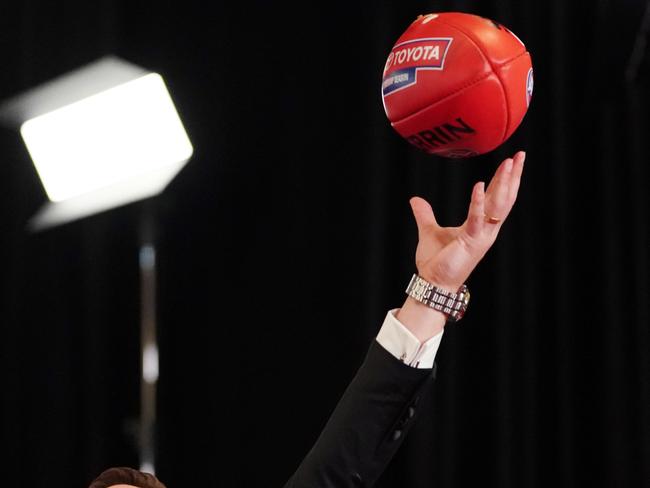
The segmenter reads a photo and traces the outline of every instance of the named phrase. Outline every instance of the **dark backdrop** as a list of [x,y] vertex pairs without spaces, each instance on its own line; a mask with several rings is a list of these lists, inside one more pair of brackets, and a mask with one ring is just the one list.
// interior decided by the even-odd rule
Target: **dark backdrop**
[[[520,148],[529,152],[519,200],[497,243],[469,281],[474,300],[465,320],[447,330],[438,356],[439,378],[417,425],[379,483],[379,487],[640,487],[650,478],[648,288],[649,89],[648,56],[631,82],[623,77],[645,6],[642,1],[328,2],[316,5],[281,2],[4,1],[0,5],[1,74],[0,98],[6,98],[110,52],[164,75],[196,150],[193,159],[154,204],[158,229],[161,362],[158,473],[170,488],[196,486],[281,487],[309,449],[363,357],[387,310],[402,304],[417,238],[407,199],[415,193],[428,198],[445,226],[462,223],[473,182],[488,178],[500,160]],[[138,413],[139,337],[138,230],[141,202],[31,236],[23,227],[45,198],[16,131],[0,131],[0,344],[2,485],[22,487],[83,487],[106,466],[138,464],[133,434]],[[446,10],[473,12],[504,22],[528,44],[536,71],[536,89],[529,113],[512,139],[492,154],[453,162],[421,154],[397,136],[384,117],[379,88],[384,59],[395,40],[417,14]]]

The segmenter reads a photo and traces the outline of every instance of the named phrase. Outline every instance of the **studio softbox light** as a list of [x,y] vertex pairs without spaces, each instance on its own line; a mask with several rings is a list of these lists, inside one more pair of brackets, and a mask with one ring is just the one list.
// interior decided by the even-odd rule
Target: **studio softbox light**
[[152,196],[161,192],[192,156],[193,148],[161,76],[115,57],[107,57],[14,97],[0,106],[0,119],[4,124],[18,128],[49,200],[30,221],[29,226],[36,230],[60,224]]

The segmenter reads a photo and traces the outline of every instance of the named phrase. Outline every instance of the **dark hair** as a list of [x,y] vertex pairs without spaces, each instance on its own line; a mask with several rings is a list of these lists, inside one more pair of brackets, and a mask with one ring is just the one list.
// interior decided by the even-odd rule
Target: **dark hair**
[[114,467],[106,470],[99,475],[89,486],[89,488],[106,488],[120,484],[126,484],[141,488],[166,488],[164,484],[151,474],[142,472],[128,467]]

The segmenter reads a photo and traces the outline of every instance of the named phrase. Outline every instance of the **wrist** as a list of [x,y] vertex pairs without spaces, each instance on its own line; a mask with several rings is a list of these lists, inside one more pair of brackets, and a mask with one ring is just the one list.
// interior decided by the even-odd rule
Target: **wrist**
[[434,336],[439,334],[443,329],[447,318],[445,314],[421,303],[411,297],[407,297],[402,307],[397,311],[395,316],[419,341],[424,342]]
[[445,290],[454,291],[458,290],[464,283],[464,281],[460,281],[448,279],[442,279],[434,274],[433,273],[421,272],[418,270],[416,274],[425,280],[429,283]]
[[417,273],[414,273],[406,290],[406,294],[411,298],[420,303],[435,310],[442,312],[446,317],[447,321],[457,322],[463,317],[467,309],[470,297],[470,294],[465,284],[460,286],[458,290],[454,291],[442,288],[428,281]]

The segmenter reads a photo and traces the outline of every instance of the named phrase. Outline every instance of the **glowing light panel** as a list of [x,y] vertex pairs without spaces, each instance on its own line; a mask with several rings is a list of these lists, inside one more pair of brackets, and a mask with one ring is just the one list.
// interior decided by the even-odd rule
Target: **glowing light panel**
[[[131,200],[150,195],[169,182],[192,155],[193,149],[161,76],[155,73],[151,73],[27,121],[21,127],[20,131],[49,199],[55,202],[78,198],[97,191],[105,199],[111,200],[110,191],[112,187],[118,191],[114,198],[126,197]],[[109,207],[110,203],[103,202],[102,207]]]

